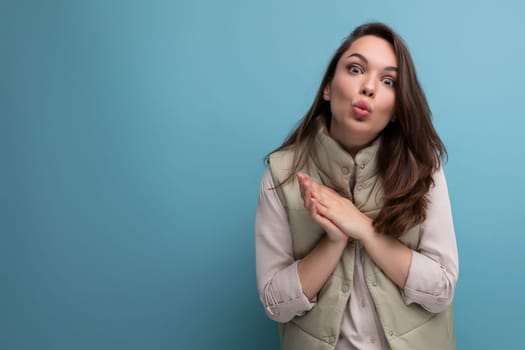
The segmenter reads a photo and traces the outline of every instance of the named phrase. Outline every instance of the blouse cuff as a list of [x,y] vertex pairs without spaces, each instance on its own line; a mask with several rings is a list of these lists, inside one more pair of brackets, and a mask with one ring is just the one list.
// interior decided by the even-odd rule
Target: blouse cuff
[[312,302],[304,295],[297,270],[297,260],[294,263],[277,272],[264,289],[264,295],[263,302],[267,315],[273,320],[281,322],[287,322],[296,316],[300,316],[312,309],[315,304],[315,298]]
[[449,281],[449,277],[446,268],[428,257],[416,251],[412,251],[412,259],[408,274],[406,283],[402,293],[403,299],[407,305],[414,302],[419,304],[429,312],[437,313],[445,310],[447,306],[451,303],[453,295],[453,287]]

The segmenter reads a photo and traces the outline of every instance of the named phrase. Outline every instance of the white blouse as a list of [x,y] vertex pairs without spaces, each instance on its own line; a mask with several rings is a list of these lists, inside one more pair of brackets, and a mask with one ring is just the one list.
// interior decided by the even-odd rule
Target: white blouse
[[[270,171],[266,169],[261,182],[255,222],[256,264],[257,283],[260,297],[269,318],[279,322],[287,322],[297,315],[303,315],[315,306],[316,298],[310,300],[304,295],[297,270],[297,262],[294,258],[291,235],[286,212],[275,190],[271,189],[274,185]],[[423,224],[418,249],[413,251],[412,258],[405,287],[400,292],[406,304],[417,303],[430,312],[438,313],[444,310],[452,301],[458,276],[458,253],[447,186],[443,170],[441,168],[433,175],[434,185],[429,192],[429,203],[426,220]],[[340,337],[335,350],[366,349],[384,350],[389,348],[364,278],[360,250],[364,249],[360,241],[355,243],[356,257],[352,293],[342,321]]]

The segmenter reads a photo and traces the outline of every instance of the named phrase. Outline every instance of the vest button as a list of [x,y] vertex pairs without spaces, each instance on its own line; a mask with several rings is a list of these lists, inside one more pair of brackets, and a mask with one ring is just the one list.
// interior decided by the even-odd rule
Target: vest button
[[391,330],[388,332],[389,336],[393,336],[394,334],[395,333]]
[[350,171],[348,167],[344,166],[343,168],[342,166],[342,171],[344,175],[350,174],[349,173]]
[[364,163],[360,165],[360,168],[363,169],[365,168],[365,164]]
[[348,282],[344,282],[342,286],[342,291],[345,293],[347,293],[350,289],[349,283]]
[[330,336],[329,339],[329,343],[333,344],[334,342],[335,344],[335,336]]

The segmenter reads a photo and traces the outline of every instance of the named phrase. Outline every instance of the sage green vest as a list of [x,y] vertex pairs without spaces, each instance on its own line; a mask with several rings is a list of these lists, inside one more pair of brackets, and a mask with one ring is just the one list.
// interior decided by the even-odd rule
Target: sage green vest
[[[455,349],[452,306],[438,314],[430,313],[417,304],[406,305],[402,299],[399,289],[375,264],[363,248],[362,254],[365,280],[375,305],[385,336],[392,350],[434,350]],[[358,209],[370,217],[375,218],[382,207],[383,193],[380,177],[378,176],[376,158],[381,139],[377,139],[373,144],[357,153],[355,160],[334,141],[323,126],[316,136],[314,151],[306,168],[301,170],[309,175],[316,181],[335,189],[342,195],[352,200]],[[343,315],[351,294],[355,255],[352,241],[346,248],[333,273],[318,294],[317,303],[309,312],[281,325],[281,346],[283,350],[334,349],[339,336]],[[298,182],[294,180],[277,189],[279,197],[287,212],[292,237],[295,259],[301,259],[312,250],[324,233],[321,227],[312,220],[304,206],[300,194]],[[269,167],[275,184],[279,184],[288,176],[293,159],[293,150],[283,150],[269,156]],[[420,228],[418,224],[400,237],[400,241],[412,249],[418,250]],[[355,170],[355,185],[352,194],[349,189],[350,176]]]

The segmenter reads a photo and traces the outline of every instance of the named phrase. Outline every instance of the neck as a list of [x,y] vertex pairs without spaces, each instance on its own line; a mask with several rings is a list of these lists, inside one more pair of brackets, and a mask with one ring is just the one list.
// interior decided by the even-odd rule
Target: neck
[[346,151],[354,158],[357,153],[362,149],[368,146],[373,143],[376,138],[369,140],[364,140],[358,135],[356,135],[350,132],[344,132],[341,128],[331,127],[329,131],[329,134],[335,141],[339,143],[342,148]]

